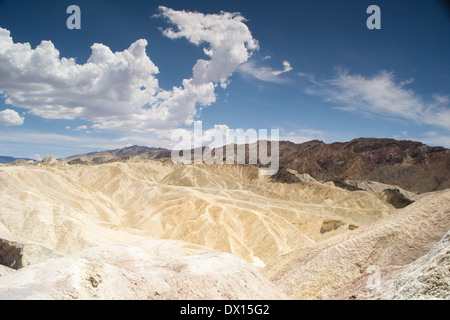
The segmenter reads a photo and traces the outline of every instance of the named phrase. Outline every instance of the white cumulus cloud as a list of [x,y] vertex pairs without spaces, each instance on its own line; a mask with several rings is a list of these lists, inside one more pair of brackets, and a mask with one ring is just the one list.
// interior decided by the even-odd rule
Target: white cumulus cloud
[[[192,70],[192,77],[188,79],[180,79],[180,86],[165,91],[159,87],[157,76],[160,70],[151,60],[146,51],[148,44],[146,40],[140,39],[131,44],[129,48],[119,52],[113,52],[105,45],[96,43],[91,46],[92,53],[86,63],[80,65],[72,58],[60,57],[60,53],[51,41],[43,41],[34,49],[27,43],[15,43],[9,31],[0,27],[0,92],[8,105],[28,110],[31,114],[50,119],[80,119],[92,122],[92,129],[123,129],[139,131],[150,131],[174,128],[182,124],[192,124],[199,108],[211,105],[216,101],[215,87],[219,85],[225,89],[229,83],[231,76],[241,64],[246,62],[255,50],[259,49],[258,42],[254,39],[245,23],[245,18],[237,13],[204,14],[195,12],[177,11],[161,6],[159,16],[164,17],[171,26],[161,32],[170,39],[185,38],[194,45],[202,46],[209,59],[198,59]],[[23,119],[9,109],[2,112],[2,124],[23,124]]]
[[228,79],[236,70],[239,65],[247,61],[254,51],[259,49],[259,44],[252,36],[250,31],[245,23],[245,18],[238,13],[221,12],[221,14],[205,14],[196,12],[176,11],[161,5],[160,9],[161,13],[168,21],[176,26],[176,29],[170,28],[163,30],[163,34],[171,39],[184,38],[196,45],[206,45],[203,49],[204,53],[210,57],[210,60],[198,59],[193,69],[192,85],[208,83],[211,82],[218,83],[225,88],[228,83]]
[[43,41],[34,49],[27,43],[14,43],[8,30],[0,28],[0,89],[6,99],[6,103],[21,108],[28,109],[31,113],[44,118],[57,119],[73,119],[78,118],[101,123],[111,119],[123,117],[129,117],[130,113],[137,113],[147,118],[158,111],[151,110],[147,111],[140,107],[148,103],[153,105],[157,102],[158,82],[154,75],[158,73],[158,68],[154,65],[145,53],[147,40],[138,40],[127,49],[122,52],[113,53],[108,47],[101,44],[95,44],[91,47],[92,51],[91,56],[85,64],[81,65],[76,63],[74,59],[59,58],[59,52],[50,41]]
[[7,110],[0,111],[0,125],[5,126],[19,126],[23,124],[24,122],[24,118],[19,115],[16,111],[9,109],[5,109]]

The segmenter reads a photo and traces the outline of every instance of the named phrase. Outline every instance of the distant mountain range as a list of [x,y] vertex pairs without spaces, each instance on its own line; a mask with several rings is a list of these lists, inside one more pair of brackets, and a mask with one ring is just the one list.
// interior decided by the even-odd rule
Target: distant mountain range
[[[375,181],[393,185],[418,193],[434,191],[450,188],[450,150],[442,147],[431,147],[419,142],[409,141],[400,141],[392,139],[360,138],[347,142],[329,144],[316,140],[298,144],[287,141],[280,141],[280,168],[277,174],[272,177],[274,181],[286,183],[298,182],[298,177],[292,173],[293,169],[300,174],[308,174],[319,181],[331,181],[345,187],[345,179],[355,180],[359,181],[364,180]],[[70,164],[101,163],[121,161],[126,161],[131,157],[139,157],[147,159],[170,159],[172,151],[164,148],[155,148],[136,145],[124,148],[73,156],[62,160]],[[248,159],[249,150],[258,146],[258,142],[246,146],[246,154]],[[9,157],[0,157],[2,163],[8,163],[17,159]]]
[[0,164],[8,164],[13,162],[17,160],[22,160],[31,161],[29,160],[36,161],[33,159],[21,158],[17,158],[8,156],[0,156]]
[[318,180],[341,180],[345,179],[377,181],[388,184],[396,185],[411,191],[420,193],[450,188],[450,150],[442,147],[431,147],[419,142],[409,141],[399,141],[392,139],[359,138],[348,142],[327,144],[321,141],[312,141],[300,144],[296,144],[289,142],[280,143],[280,167],[292,169],[300,173],[307,173]]
[[[149,158],[163,158],[165,157],[170,158],[171,154],[171,151],[167,149],[134,145],[133,146],[117,149],[98,152],[93,152],[81,155],[77,155],[71,156],[65,159],[71,160],[80,159],[84,161],[99,163],[104,162],[105,156],[108,160],[113,160],[119,158],[128,157],[141,156]],[[108,155],[113,157],[107,157]]]

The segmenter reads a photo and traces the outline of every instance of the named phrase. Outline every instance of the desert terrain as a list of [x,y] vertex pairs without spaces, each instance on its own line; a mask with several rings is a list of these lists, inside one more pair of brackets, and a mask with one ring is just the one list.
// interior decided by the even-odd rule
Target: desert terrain
[[[431,156],[408,157],[409,164],[391,157],[393,164],[371,159],[378,163],[369,170],[352,150],[354,173],[320,180],[319,175],[329,169],[318,168],[314,177],[300,168],[300,162],[292,160],[294,153],[304,152],[301,147],[296,147],[281,161],[283,165],[277,176],[266,176],[254,165],[176,165],[165,157],[104,153],[57,160],[49,157],[37,163],[23,160],[7,165],[0,165],[0,299],[319,299],[450,299],[450,190],[445,188],[448,180],[426,186],[411,182],[409,175],[402,186],[367,179],[383,172],[400,172],[394,166],[400,163],[403,170],[413,170],[432,157],[448,159],[448,152],[434,149]],[[323,156],[324,149],[336,148],[313,143],[312,147]],[[434,173],[448,170],[434,165]],[[426,169],[414,174],[426,175]],[[340,160],[330,153],[329,159]]]

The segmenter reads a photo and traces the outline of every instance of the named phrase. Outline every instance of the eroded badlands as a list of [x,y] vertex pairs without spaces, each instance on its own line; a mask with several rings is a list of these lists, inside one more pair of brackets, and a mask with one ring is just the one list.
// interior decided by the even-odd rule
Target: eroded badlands
[[[450,228],[450,190],[418,195],[390,186],[367,182],[358,184],[362,190],[350,191],[336,186],[331,182],[321,183],[306,175],[298,175],[303,182],[286,184],[274,182],[268,177],[259,174],[259,168],[247,165],[175,165],[170,162],[132,158],[126,162],[78,165],[55,161],[44,163],[0,167],[0,299],[280,299],[449,298],[449,242],[447,233]],[[414,202],[402,209],[396,209],[387,199],[385,188],[397,189]],[[382,285],[375,288],[366,285],[374,275],[368,272],[375,266]]]

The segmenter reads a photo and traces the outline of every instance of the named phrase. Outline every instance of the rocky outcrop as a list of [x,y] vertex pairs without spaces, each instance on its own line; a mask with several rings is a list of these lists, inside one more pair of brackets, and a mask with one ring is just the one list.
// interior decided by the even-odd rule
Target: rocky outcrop
[[0,265],[13,269],[19,269],[29,265],[33,264],[52,258],[60,257],[60,254],[37,243],[19,239],[11,235],[6,235],[3,231],[0,235]]
[[277,173],[270,177],[271,181],[285,183],[289,183],[308,182],[318,182],[308,174],[300,174],[294,170],[285,168],[280,168]]
[[336,179],[331,182],[337,187],[345,189],[351,191],[359,191],[363,190],[363,189],[356,186],[348,183],[342,179]]
[[386,197],[386,202],[390,203],[391,204],[396,208],[398,209],[403,208],[415,202],[414,201],[414,200],[409,199],[397,189],[385,189],[383,192]]
[[57,162],[56,158],[52,156],[47,156],[49,157],[46,157],[39,162],[41,164],[47,164],[45,165],[55,164]]

